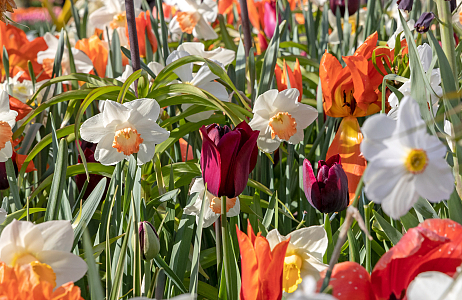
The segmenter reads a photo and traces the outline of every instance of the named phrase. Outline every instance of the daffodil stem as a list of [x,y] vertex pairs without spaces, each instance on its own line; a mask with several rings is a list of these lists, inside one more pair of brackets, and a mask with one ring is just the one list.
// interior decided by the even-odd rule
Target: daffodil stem
[[[127,21],[129,38],[130,45],[131,61],[132,67],[134,72],[140,69],[140,55],[139,50],[137,33],[136,26],[136,20],[134,2],[133,0],[125,0],[125,4]],[[138,94],[137,87],[138,82],[136,79],[135,84],[135,92],[137,98]]]
[[448,60],[452,70],[457,87],[458,85],[458,76],[456,60],[455,49],[454,35],[452,23],[452,14],[450,9],[450,5],[449,1],[441,0],[437,0],[436,3],[437,5],[438,17],[441,21],[440,25],[441,35],[441,41],[443,50]]
[[248,57],[252,43],[251,33],[250,28],[250,23],[248,11],[247,0],[239,0],[241,11],[241,18],[244,34],[244,43],[245,53],[246,57]]

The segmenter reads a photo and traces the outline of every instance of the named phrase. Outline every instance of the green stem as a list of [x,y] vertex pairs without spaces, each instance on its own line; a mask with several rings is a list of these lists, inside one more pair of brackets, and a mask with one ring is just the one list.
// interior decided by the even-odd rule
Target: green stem
[[[371,265],[371,240],[366,236],[368,235],[364,233],[365,239],[366,259],[366,263],[365,267],[368,273],[369,272],[370,273],[372,268]],[[372,207],[369,205],[364,205],[364,219],[366,228],[369,233],[371,229],[370,226],[370,218]]]
[[450,5],[449,1],[441,0],[436,0],[438,16],[441,21],[440,27],[442,47],[451,67],[456,84],[457,89],[458,87],[458,80],[457,82],[458,74],[456,61],[454,37],[452,22],[452,14],[450,10]]
[[227,292],[230,293],[230,292],[233,287],[229,286],[230,282],[229,265],[230,259],[228,251],[228,233],[227,224],[226,207],[227,197],[222,195],[221,200],[221,229],[222,233],[223,257],[223,265],[225,277]]

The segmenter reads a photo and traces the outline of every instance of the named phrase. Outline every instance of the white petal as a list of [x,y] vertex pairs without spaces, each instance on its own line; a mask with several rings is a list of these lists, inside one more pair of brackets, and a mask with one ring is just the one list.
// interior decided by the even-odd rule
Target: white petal
[[122,104],[126,107],[131,110],[130,115],[128,122],[134,125],[138,124],[138,121],[142,120],[146,118],[156,121],[159,117],[160,111],[160,107],[156,100],[147,98],[141,98],[143,99],[138,99]]
[[197,87],[205,90],[213,95],[217,98],[222,101],[229,102],[229,96],[227,91],[225,87],[221,84],[217,82],[210,82],[197,86]]
[[107,25],[109,25],[109,23],[113,21],[113,19],[116,14],[112,11],[108,11],[107,7],[104,6],[96,10],[89,15],[89,23],[96,28],[104,30]]
[[138,165],[142,165],[150,161],[153,157],[155,153],[155,143],[153,142],[148,142],[144,141],[143,143],[139,145],[139,151],[137,154],[137,163]]
[[164,66],[157,62],[150,62],[148,65],[148,67],[156,76],[163,70]]
[[291,238],[290,243],[294,244],[296,247],[305,249],[311,254],[318,259],[322,260],[323,255],[326,251],[328,244],[327,235],[325,230],[323,226],[312,226],[303,228],[296,230],[289,234]]
[[277,137],[274,139],[271,138],[271,132],[267,132],[264,136],[260,135],[259,136],[257,140],[257,146],[264,152],[271,153],[275,151],[279,146],[281,142]]
[[[12,244],[24,248],[26,252],[32,254],[43,249],[44,241],[42,235],[40,231],[33,223],[25,221],[18,221],[14,219],[12,222],[5,227],[0,237],[0,249],[3,248],[3,245]],[[4,260],[1,257],[0,260]],[[0,254],[3,256],[3,253]]]
[[446,162],[445,159],[440,157],[436,159],[431,160],[426,167],[424,172],[420,174],[415,174],[416,180],[415,178],[416,190],[419,195],[427,199],[431,202],[438,202],[442,200],[448,199],[452,193],[454,189],[454,177],[450,167]]
[[67,252],[71,252],[74,239],[74,233],[70,221],[57,220],[59,221],[50,221],[41,223],[35,226],[41,231],[44,241],[43,250],[57,250]]
[[267,235],[266,238],[269,244],[271,249],[272,249],[278,244],[283,241],[287,239],[286,237],[281,235],[276,228],[267,233]]
[[103,112],[102,111],[103,117],[103,124],[105,127],[112,126],[117,126],[117,125],[125,123],[128,119],[130,115],[130,109],[119,103],[114,101],[106,101]]
[[203,17],[201,17],[196,25],[193,30],[193,35],[198,38],[201,38],[205,40],[209,40],[218,38],[217,34],[214,30],[207,22]]
[[53,250],[43,251],[38,253],[36,257],[41,262],[49,265],[53,270],[56,275],[56,285],[60,286],[68,282],[74,282],[78,280],[84,276],[87,270],[87,265],[83,259],[78,256],[71,253],[61,251]]
[[423,44],[418,46],[417,49],[419,55],[420,61],[422,65],[424,72],[427,72],[430,66],[433,56],[431,47],[426,43]]
[[[74,57],[74,61],[77,73],[89,73],[92,69],[93,71],[93,64],[90,58],[82,51],[72,48],[72,52]],[[104,74],[99,74],[99,76],[104,76]]]
[[420,135],[418,134],[426,133],[426,126],[420,114],[420,110],[418,105],[416,101],[410,97],[404,97],[401,101],[399,110],[398,111],[398,121],[395,134],[400,140],[400,142],[410,148],[418,148]]
[[391,192],[382,202],[382,207],[385,213],[394,219],[404,216],[417,201],[419,197],[418,193],[416,191],[414,176],[412,174],[408,174],[400,178],[395,187]]
[[240,213],[240,202],[238,197],[236,197],[236,201],[234,206],[232,208],[231,207],[227,213],[227,217],[231,217],[238,216]]
[[165,129],[161,127],[156,123],[152,121],[148,123],[151,125],[146,127],[142,126],[137,125],[136,129],[140,134],[144,141],[153,142],[156,144],[159,144],[166,140],[169,136],[170,132]]
[[260,115],[259,113],[263,111],[259,111],[258,113],[255,113],[253,119],[249,122],[249,126],[254,130],[259,130],[260,132],[260,134],[258,135],[264,136],[269,129],[268,130],[269,124],[269,118],[265,118]]
[[211,23],[215,21],[217,17],[218,9],[217,2],[213,0],[205,0],[199,5],[198,9],[198,13],[199,12],[206,22],[210,22]]
[[370,160],[376,155],[386,148],[383,142],[384,140],[390,138],[396,126],[397,122],[388,118],[388,117],[382,114],[378,114],[370,117],[365,121],[361,129],[364,139],[360,146],[361,147],[361,151],[366,159]]
[[[449,297],[440,298],[453,281],[451,277],[443,273],[434,271],[420,273],[409,285],[407,292],[407,298],[410,300],[435,300],[433,299],[449,300]],[[460,294],[461,291],[459,291],[459,296]]]
[[[182,82],[190,82],[193,78],[192,71],[193,65],[192,63],[188,63],[179,67],[174,70],[175,74],[180,78]],[[167,65],[168,65],[177,60],[183,57],[189,56],[190,54],[186,52],[182,51],[174,50],[168,57],[166,61]]]
[[80,134],[82,139],[86,141],[94,143],[98,143],[103,137],[110,133],[115,131],[111,128],[106,128],[103,123],[103,114],[101,113],[87,119],[81,126],[80,129]]
[[286,112],[290,112],[298,109],[299,105],[298,98],[300,94],[298,90],[299,89],[292,88],[291,89],[287,89],[280,92],[279,93],[276,98],[272,104],[275,107],[277,107],[278,111]]
[[199,42],[185,42],[178,46],[177,50],[181,51],[185,51],[191,54],[191,55],[195,55],[210,59],[215,60],[219,62],[225,66],[229,64],[234,60],[235,56],[235,51],[231,50],[220,47],[210,51],[204,51],[204,44]]
[[[209,118],[214,114],[214,111],[202,111],[202,112],[191,115],[185,118],[187,121],[196,123],[199,122],[200,122]],[[186,103],[181,105],[181,108],[183,112],[193,105],[194,104]],[[209,109],[211,108],[206,108]]]
[[262,94],[258,97],[257,98],[254,105],[253,112],[255,113],[259,111],[265,111],[272,115],[277,109],[273,106],[273,103],[278,95],[278,90],[274,89],[267,91]]
[[97,145],[94,155],[95,160],[99,162],[104,165],[113,165],[128,157],[121,152],[119,153],[116,149],[111,146],[114,140],[114,134],[111,135],[107,135],[103,137]]
[[198,86],[206,84],[211,82],[219,77],[213,73],[212,72],[208,66],[209,65],[203,65],[199,70],[191,81],[190,83],[195,86]]
[[6,142],[4,148],[0,149],[0,162],[6,162],[11,156],[12,158],[13,151],[12,147],[11,142]]

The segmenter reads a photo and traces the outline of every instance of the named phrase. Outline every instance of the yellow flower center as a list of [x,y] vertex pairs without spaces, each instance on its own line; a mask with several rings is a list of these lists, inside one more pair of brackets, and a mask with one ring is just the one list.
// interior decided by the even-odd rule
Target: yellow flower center
[[49,265],[35,261],[30,263],[31,266],[33,271],[38,277],[40,281],[46,281],[50,283],[53,287],[53,289],[56,285],[56,275],[53,270]]
[[5,148],[7,142],[11,141],[13,135],[12,130],[10,126],[7,122],[3,121],[0,121],[0,150],[4,148]]
[[410,150],[405,160],[405,165],[409,172],[416,174],[422,173],[425,169],[428,163],[428,159],[425,151],[421,149],[414,149]]
[[122,152],[126,155],[130,155],[139,151],[139,146],[143,141],[140,135],[135,128],[128,127],[116,131],[112,147],[116,149],[119,153]]
[[273,140],[277,135],[280,139],[288,141],[297,131],[296,127],[297,124],[294,118],[287,112],[280,112],[272,117],[269,122],[269,125],[271,129],[271,136]]
[[[214,197],[210,202],[210,207],[214,213],[219,214],[221,214],[221,199],[218,197]],[[228,211],[235,206],[236,202],[236,198],[231,198],[233,199],[227,198],[226,205],[226,212],[230,212]]]
[[126,15],[125,11],[114,16],[112,22],[111,20],[110,25],[111,29],[115,29],[120,27],[124,27],[125,25],[126,19]]
[[302,281],[300,274],[300,270],[302,265],[302,260],[299,255],[293,254],[285,257],[284,263],[283,278],[283,290],[288,293],[292,293],[296,290],[298,286]]
[[193,30],[198,22],[200,18],[200,14],[197,12],[178,12],[177,16],[177,20],[182,31],[187,33],[190,34],[194,31]]

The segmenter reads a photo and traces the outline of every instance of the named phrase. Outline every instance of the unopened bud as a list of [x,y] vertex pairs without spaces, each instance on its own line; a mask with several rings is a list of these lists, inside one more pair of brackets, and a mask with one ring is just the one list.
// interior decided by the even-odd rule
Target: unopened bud
[[156,257],[160,250],[160,243],[159,238],[154,227],[151,223],[146,221],[139,222],[139,238],[141,255],[144,260],[151,260]]
[[139,98],[143,98],[146,97],[149,91],[149,85],[150,83],[148,75],[146,71],[144,70],[142,70],[141,76],[138,80],[138,92]]
[[424,33],[428,31],[431,23],[435,17],[435,15],[431,12],[426,12],[422,14],[415,24],[415,28],[417,32],[422,33]]

